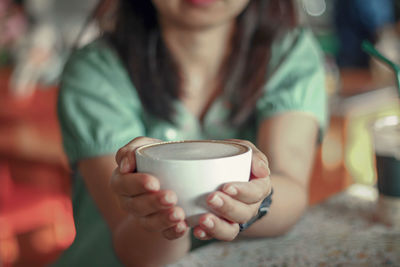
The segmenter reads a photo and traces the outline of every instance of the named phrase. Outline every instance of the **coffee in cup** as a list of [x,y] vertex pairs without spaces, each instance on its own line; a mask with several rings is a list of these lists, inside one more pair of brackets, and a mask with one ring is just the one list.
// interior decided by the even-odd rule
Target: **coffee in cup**
[[251,148],[245,145],[231,141],[201,140],[193,140],[195,141],[165,142],[146,145],[141,147],[136,150],[136,155],[137,171],[151,174],[158,178],[162,189],[168,189],[174,191],[178,197],[178,205],[182,207],[185,212],[186,218],[189,226],[193,226],[197,224],[200,216],[209,211],[206,202],[206,197],[212,192],[219,189],[222,185],[228,182],[245,182],[249,180],[250,174],[252,154]]

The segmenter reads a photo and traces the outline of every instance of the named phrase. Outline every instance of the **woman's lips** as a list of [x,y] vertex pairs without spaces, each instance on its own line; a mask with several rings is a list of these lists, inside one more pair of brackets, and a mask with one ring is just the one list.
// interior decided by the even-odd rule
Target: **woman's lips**
[[188,2],[194,5],[197,5],[202,6],[211,4],[217,1],[218,0],[185,0]]

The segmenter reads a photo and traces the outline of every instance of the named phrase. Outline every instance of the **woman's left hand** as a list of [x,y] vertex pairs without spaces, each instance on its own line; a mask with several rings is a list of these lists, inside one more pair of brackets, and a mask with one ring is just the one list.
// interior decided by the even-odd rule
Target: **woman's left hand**
[[194,235],[201,240],[207,240],[213,238],[225,241],[230,241],[236,238],[239,232],[239,224],[245,223],[255,216],[261,203],[268,195],[271,191],[270,173],[266,156],[251,143],[247,141],[239,140],[230,140],[250,146],[253,152],[250,182],[233,182],[224,184],[220,190],[210,194],[207,199],[207,203],[213,213],[204,214],[199,221],[199,225],[194,228]]

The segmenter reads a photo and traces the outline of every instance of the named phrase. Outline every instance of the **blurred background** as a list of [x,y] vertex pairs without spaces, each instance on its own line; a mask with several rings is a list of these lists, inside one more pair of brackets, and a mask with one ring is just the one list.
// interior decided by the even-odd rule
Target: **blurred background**
[[[75,234],[70,199],[69,168],[62,148],[56,113],[56,102],[59,77],[66,59],[73,49],[89,42],[103,32],[112,30],[116,0],[0,0],[0,266],[46,266],[72,243]],[[385,56],[394,62],[400,63],[400,0],[292,0],[296,3],[300,23],[312,29],[325,55],[328,91],[331,117],[329,129],[318,152],[310,188],[310,204],[316,204],[356,182],[373,186],[376,182],[375,161],[370,132],[371,123],[379,117],[396,114],[400,116],[400,105],[395,86],[396,82],[394,73],[384,65],[365,54],[361,48],[362,41],[368,40]]]

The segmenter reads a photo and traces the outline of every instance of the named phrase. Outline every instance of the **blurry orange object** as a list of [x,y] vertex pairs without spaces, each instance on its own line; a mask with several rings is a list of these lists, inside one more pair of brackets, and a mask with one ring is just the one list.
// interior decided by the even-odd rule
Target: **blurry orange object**
[[72,207],[70,199],[70,174],[62,148],[56,113],[57,88],[48,88],[44,90],[37,90],[30,98],[22,99],[16,99],[7,90],[11,69],[0,69],[0,266],[44,266],[50,263],[57,255],[71,244],[75,236],[75,232],[72,214]]
[[[0,230],[0,253],[3,264],[7,263],[11,263],[17,260],[20,253],[20,249],[17,241],[19,235],[24,234],[31,233],[31,237],[29,241],[30,254],[47,254],[65,249],[72,243],[75,233],[72,215],[72,209],[69,195],[58,191],[22,183],[16,185],[11,178],[10,165],[3,161],[0,164]],[[25,254],[25,260],[31,261],[43,261],[40,259],[35,259],[35,256],[29,256]],[[42,231],[46,228],[50,229],[50,231]],[[53,175],[52,179],[59,179]]]
[[333,195],[344,190],[346,188],[353,182],[351,177],[345,165],[345,154],[347,119],[343,116],[332,116],[330,120],[330,125],[323,142],[317,152],[316,158],[313,171],[310,182],[309,191],[309,204],[315,204],[321,202]]

